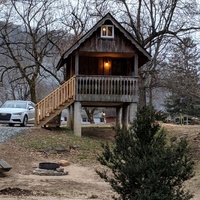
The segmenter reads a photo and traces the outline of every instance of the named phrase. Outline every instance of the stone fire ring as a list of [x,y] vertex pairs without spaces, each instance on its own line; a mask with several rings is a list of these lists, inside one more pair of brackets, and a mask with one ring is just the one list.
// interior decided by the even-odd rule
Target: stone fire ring
[[60,164],[56,163],[46,162],[41,162],[43,163],[39,163],[39,169],[54,170],[55,170],[60,167]]
[[42,162],[43,163],[39,163],[39,167],[34,170],[33,173],[34,174],[44,176],[57,176],[68,175],[68,172],[66,172],[65,173],[64,168],[60,168],[60,164],[56,163]]

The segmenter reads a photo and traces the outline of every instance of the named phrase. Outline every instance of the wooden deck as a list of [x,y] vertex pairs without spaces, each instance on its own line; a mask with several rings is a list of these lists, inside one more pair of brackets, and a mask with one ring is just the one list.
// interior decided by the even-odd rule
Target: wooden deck
[[106,103],[117,103],[138,102],[137,90],[138,92],[138,79],[132,77],[112,76],[82,76],[74,76],[54,91],[42,100],[36,104],[35,121],[35,126],[43,126],[45,125],[62,112],[62,110],[66,108],[70,105],[77,101],[86,103],[90,103],[90,106],[95,105],[99,103],[106,105]]

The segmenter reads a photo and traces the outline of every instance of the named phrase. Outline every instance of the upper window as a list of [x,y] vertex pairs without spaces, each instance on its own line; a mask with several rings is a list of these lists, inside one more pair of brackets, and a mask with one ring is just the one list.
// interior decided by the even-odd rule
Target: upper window
[[104,38],[114,38],[114,26],[112,25],[103,25],[101,28],[101,37]]

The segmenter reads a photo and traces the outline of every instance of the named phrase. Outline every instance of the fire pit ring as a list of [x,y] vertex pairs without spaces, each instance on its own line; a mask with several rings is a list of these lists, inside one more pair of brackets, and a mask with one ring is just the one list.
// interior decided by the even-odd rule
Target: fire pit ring
[[41,169],[54,170],[55,170],[61,166],[57,163],[45,162],[41,162],[43,163],[39,163],[39,168]]

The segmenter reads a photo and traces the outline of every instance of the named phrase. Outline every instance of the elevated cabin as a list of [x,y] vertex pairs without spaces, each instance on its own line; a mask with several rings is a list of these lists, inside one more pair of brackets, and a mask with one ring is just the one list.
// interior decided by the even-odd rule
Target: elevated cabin
[[36,105],[36,119],[35,126],[41,126],[48,125],[49,122],[64,109],[67,108],[67,122],[69,127],[71,127],[76,135],[81,136],[81,107],[112,107],[116,108],[116,125],[120,127],[124,127],[128,128],[129,122],[131,122],[135,116],[137,110],[138,96],[138,69],[150,60],[150,56],[146,50],[140,46],[138,42],[120,25],[120,23],[115,20],[112,15],[108,13],[91,29],[71,47],[67,50],[61,58],[57,66],[57,69],[64,68],[65,74],[65,83]]

